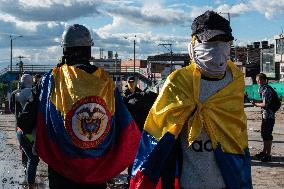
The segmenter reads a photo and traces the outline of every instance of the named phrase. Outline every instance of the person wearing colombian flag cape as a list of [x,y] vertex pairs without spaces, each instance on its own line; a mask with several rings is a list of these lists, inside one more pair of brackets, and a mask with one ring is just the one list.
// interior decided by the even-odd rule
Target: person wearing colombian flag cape
[[155,188],[161,177],[163,181],[163,172],[169,164],[168,160],[176,150],[174,146],[179,146],[181,153],[178,174],[179,187],[171,183],[162,184],[162,188],[202,189],[252,189],[250,154],[248,148],[247,121],[244,109],[244,74],[229,60],[230,52],[230,43],[233,39],[232,32],[229,21],[213,11],[207,11],[194,19],[192,25],[192,40],[188,47],[191,60],[191,64],[170,74],[167,79],[159,95],[147,117],[136,157],[134,162],[130,184],[130,189],[148,189]]
[[66,28],[62,36],[63,55],[61,64],[51,70],[51,71],[44,75],[40,83],[34,90],[34,102],[29,104],[29,107],[35,107],[27,110],[25,115],[32,117],[36,117],[37,121],[35,147],[36,151],[42,160],[48,164],[48,169],[49,187],[52,189],[106,189],[106,182],[127,168],[133,162],[141,134],[123,102],[119,92],[109,74],[102,69],[90,64],[91,54],[91,47],[93,44],[89,30],[84,26],[76,24]]

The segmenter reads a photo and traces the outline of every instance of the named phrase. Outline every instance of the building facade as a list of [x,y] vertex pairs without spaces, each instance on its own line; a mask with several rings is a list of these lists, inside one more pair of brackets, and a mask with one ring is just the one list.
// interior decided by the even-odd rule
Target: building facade
[[275,41],[275,60],[276,66],[278,63],[279,67],[279,77],[280,81],[284,81],[284,59],[283,55],[284,51],[284,35],[282,34],[278,35],[277,35],[274,37]]

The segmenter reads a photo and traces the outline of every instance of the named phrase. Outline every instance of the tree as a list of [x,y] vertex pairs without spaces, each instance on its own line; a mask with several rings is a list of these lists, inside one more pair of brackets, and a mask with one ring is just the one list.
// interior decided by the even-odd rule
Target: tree
[[0,97],[1,99],[5,99],[8,91],[8,84],[2,83],[0,83]]
[[[2,100],[7,98],[7,94],[9,89],[9,85],[5,82],[0,82],[0,99],[2,99]],[[18,87],[18,81],[14,80],[14,82],[13,80],[11,84],[12,90],[12,91],[16,90]]]

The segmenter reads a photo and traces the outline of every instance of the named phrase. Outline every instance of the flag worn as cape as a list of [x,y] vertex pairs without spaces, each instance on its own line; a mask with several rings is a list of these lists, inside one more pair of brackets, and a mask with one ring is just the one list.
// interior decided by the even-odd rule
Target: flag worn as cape
[[248,150],[247,125],[244,109],[244,77],[240,70],[229,60],[228,65],[232,72],[233,78],[232,82],[202,103],[199,101],[200,81],[201,75],[195,63],[176,71],[169,75],[145,122],[144,129],[132,170],[132,175],[130,189],[150,189],[155,187],[160,177],[161,171],[166,166],[165,162],[170,153],[183,126],[189,127],[188,140],[189,146],[193,143],[200,133],[203,127],[211,140],[217,163],[220,169],[227,187],[228,188],[239,188],[243,189],[252,188],[251,180],[250,157]]
[[108,74],[100,68],[91,74],[72,66],[64,65],[58,68],[55,68],[43,77],[41,85],[41,89],[38,118],[36,140],[36,148],[39,156],[53,169],[61,175],[76,182],[90,184],[102,183],[117,175],[132,163],[136,152],[141,134],[122,100],[118,90],[116,89],[112,80]]

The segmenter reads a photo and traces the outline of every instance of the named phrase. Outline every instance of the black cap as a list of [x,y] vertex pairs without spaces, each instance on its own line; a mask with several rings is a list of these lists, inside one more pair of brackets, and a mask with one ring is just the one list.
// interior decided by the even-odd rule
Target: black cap
[[131,77],[128,77],[127,81],[130,82],[134,82],[135,81],[135,77],[133,76],[129,76]]
[[211,41],[218,36],[218,40],[225,41],[231,41],[235,38],[232,35],[232,29],[231,29],[229,21],[217,13],[213,11],[206,11],[205,13],[195,18],[193,22],[191,27],[192,31],[192,36],[196,35],[199,40],[203,42],[210,41]]

